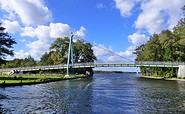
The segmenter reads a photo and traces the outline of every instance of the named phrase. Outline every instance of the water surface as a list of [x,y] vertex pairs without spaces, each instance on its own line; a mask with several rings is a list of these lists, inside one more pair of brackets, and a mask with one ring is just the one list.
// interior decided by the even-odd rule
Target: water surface
[[185,82],[181,81],[169,81],[149,79],[142,78],[134,74],[124,73],[126,74],[95,74],[94,77],[63,81],[27,86],[0,88],[0,112],[5,113],[11,113],[15,114],[20,113],[28,113],[59,114],[64,113],[87,114],[95,114],[93,113],[102,114],[115,114],[113,113],[122,114],[133,114],[140,113],[144,114],[165,113],[185,113]]

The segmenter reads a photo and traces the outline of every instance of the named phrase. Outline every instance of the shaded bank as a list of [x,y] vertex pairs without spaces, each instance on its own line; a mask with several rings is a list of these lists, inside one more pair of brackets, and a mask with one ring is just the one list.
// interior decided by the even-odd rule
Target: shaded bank
[[59,81],[64,80],[68,80],[72,79],[83,78],[88,77],[86,76],[82,74],[82,75],[66,76],[24,76],[20,77],[4,76],[0,76],[0,87],[18,86],[29,85],[30,85],[45,83]]
[[153,79],[162,80],[175,81],[185,81],[185,79],[175,78],[168,78],[157,76],[140,76],[143,78]]

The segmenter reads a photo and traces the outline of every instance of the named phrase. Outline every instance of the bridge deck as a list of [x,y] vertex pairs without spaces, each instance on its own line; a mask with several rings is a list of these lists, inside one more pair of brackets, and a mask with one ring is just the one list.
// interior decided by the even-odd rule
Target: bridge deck
[[[176,62],[136,62],[134,63],[126,63],[120,64],[122,63],[118,64],[114,63],[108,64],[104,63],[100,64],[94,63],[80,63],[74,64],[74,66],[72,67],[71,65],[69,66],[73,68],[86,68],[103,67],[139,67],[143,66],[148,67],[173,67],[178,68],[180,64],[181,65],[185,65],[184,61],[183,63],[181,62],[182,63]],[[66,69],[67,67],[67,65],[65,64],[62,64],[58,65],[53,65],[43,66],[27,67],[11,68],[4,69],[0,69],[0,72],[6,72],[6,71],[8,72],[12,70],[25,71],[31,71],[44,70],[61,69]]]

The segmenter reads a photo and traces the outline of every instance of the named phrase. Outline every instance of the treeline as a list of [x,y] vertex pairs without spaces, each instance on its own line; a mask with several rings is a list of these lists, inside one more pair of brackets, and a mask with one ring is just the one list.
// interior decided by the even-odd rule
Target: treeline
[[[67,58],[69,42],[69,38],[67,37],[63,38],[58,38],[52,43],[50,47],[50,51],[43,54],[39,61],[36,61],[33,57],[29,56],[27,58],[23,59],[17,59],[17,58],[13,60],[8,61],[1,65],[1,68],[7,68],[24,67],[38,66],[49,65],[66,64],[67,62]],[[73,43],[74,49],[74,63],[91,62],[95,62],[93,61],[97,59],[96,58],[94,54],[92,49],[92,45],[89,43],[87,43],[82,40],[77,40]]]
[[[168,30],[164,30],[159,34],[154,34],[152,35],[147,43],[140,46],[136,48],[135,52],[133,53],[137,55],[137,56],[135,60],[138,61],[160,61],[169,62],[167,61],[174,62],[185,62],[185,18],[183,17],[173,29],[172,31]],[[141,67],[141,73],[144,75],[162,76],[167,77],[171,77],[176,76],[177,72],[177,69],[173,68],[157,68],[145,67]],[[185,6],[182,8],[183,10],[185,14]]]

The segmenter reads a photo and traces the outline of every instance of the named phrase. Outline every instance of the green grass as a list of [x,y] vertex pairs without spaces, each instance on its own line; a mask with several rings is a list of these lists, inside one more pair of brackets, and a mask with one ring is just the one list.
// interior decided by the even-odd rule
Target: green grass
[[33,84],[42,83],[56,81],[63,80],[72,79],[84,77],[86,76],[84,75],[80,74],[82,75],[68,76],[25,76],[19,77],[18,75],[15,79],[14,76],[12,76],[0,75],[0,86],[7,86],[11,85],[13,86],[20,85]]

